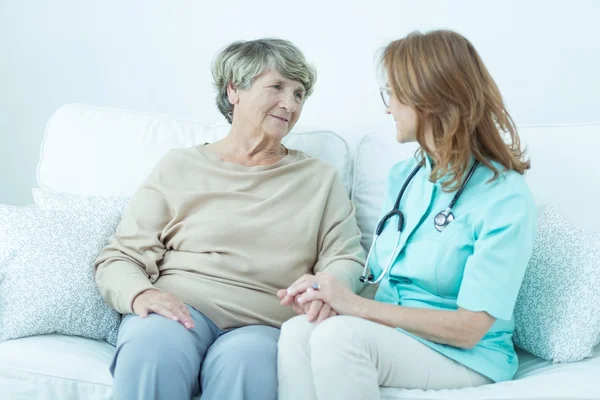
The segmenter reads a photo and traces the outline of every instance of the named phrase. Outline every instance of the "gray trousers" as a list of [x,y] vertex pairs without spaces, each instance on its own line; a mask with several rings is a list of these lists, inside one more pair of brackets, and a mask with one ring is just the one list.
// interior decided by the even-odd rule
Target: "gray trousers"
[[110,367],[114,380],[114,400],[151,400],[155,399],[176,400],[189,400],[201,391],[203,400],[234,400],[277,400],[277,344],[280,329],[257,325],[222,331],[204,315],[192,307],[188,306],[195,325],[194,329],[188,330],[181,324],[156,314],[150,314],[145,320],[135,315],[126,315],[120,326],[116,352]]

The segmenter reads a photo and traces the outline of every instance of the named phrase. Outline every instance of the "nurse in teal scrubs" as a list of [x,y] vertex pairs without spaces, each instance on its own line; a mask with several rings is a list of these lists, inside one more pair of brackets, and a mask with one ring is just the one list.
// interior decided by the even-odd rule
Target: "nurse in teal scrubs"
[[381,91],[386,113],[395,119],[397,140],[401,143],[417,141],[420,147],[414,158],[399,162],[389,171],[385,196],[380,218],[395,210],[384,222],[369,255],[364,282],[380,284],[373,300],[358,296],[327,274],[305,275],[288,288],[278,293],[283,305],[300,305],[319,300],[327,304],[339,315],[315,322],[316,315],[300,315],[284,323],[280,336],[278,370],[280,399],[379,399],[381,386],[411,389],[446,389],[478,386],[512,379],[518,367],[518,359],[511,340],[514,328],[513,310],[533,246],[536,222],[536,207],[523,175],[530,165],[520,148],[519,137],[497,87],[472,44],[462,36],[449,30],[424,33],[416,32],[389,44],[383,51],[381,64],[386,73],[386,84]]

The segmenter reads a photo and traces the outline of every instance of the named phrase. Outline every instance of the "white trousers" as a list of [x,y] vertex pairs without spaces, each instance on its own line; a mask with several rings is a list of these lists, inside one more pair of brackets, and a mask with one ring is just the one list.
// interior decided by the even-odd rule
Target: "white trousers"
[[351,400],[380,399],[380,386],[410,389],[447,389],[471,387],[492,383],[490,379],[448,358],[398,330],[357,317],[341,316],[330,318],[318,325],[309,322],[303,314],[283,323],[278,344],[278,375],[280,400],[337,400]]

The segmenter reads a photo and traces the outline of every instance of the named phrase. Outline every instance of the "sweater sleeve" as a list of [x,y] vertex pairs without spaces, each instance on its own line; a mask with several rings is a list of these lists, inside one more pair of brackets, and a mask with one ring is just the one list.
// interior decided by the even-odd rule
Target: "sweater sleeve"
[[95,262],[95,279],[100,292],[108,305],[123,314],[133,313],[132,303],[137,295],[146,290],[155,288],[153,284],[158,278],[159,272],[157,263],[163,258],[166,250],[163,241],[163,233],[171,218],[171,213],[164,190],[173,153],[169,152],[157,165],[130,200],[115,233],[107,245],[100,253]]
[[363,288],[359,280],[365,260],[365,255],[361,243],[361,233],[357,224],[354,205],[349,199],[341,181],[336,172],[325,205],[318,236],[318,259],[313,269],[313,273],[322,272],[327,272],[349,287],[353,292],[357,293]]

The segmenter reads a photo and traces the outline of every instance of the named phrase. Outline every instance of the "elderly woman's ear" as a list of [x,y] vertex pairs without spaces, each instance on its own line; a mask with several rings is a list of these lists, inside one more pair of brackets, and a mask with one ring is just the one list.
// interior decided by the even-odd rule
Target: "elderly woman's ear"
[[239,100],[239,94],[238,89],[234,88],[231,82],[227,85],[227,93],[229,102],[233,105],[237,104]]

